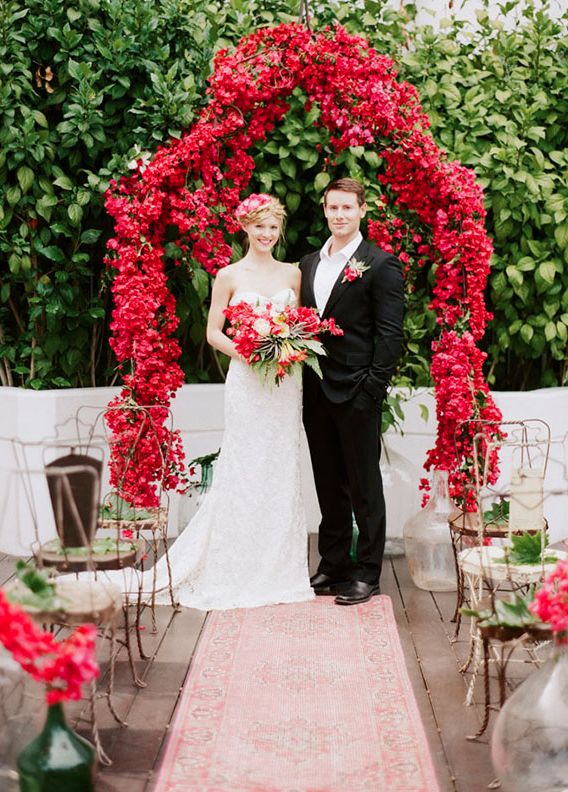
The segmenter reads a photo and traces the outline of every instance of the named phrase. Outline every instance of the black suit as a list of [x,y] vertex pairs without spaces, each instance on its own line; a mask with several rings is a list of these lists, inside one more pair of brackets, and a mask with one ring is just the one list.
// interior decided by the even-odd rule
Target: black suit
[[[344,336],[323,336],[328,355],[320,359],[323,376],[322,381],[308,367],[304,367],[304,423],[308,440],[322,520],[319,530],[320,572],[338,578],[348,577],[370,583],[379,582],[385,540],[385,508],[379,464],[380,448],[380,410],[387,386],[400,354],[404,300],[402,272],[398,259],[363,240],[353,257],[369,267],[358,279],[343,282],[344,272],[340,272],[321,317],[333,317],[344,332]],[[314,278],[320,258],[319,251],[303,257],[300,263],[302,274],[301,300],[303,305],[315,307]],[[359,531],[356,566],[349,558],[352,530],[352,510],[355,515]]]

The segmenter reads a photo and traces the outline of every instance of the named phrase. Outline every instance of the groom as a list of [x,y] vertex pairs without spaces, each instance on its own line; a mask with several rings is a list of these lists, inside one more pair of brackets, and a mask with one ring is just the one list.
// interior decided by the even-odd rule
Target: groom
[[[344,178],[331,182],[324,194],[323,207],[331,235],[321,250],[307,255],[299,262],[302,273],[301,299],[303,305],[317,308],[322,318],[333,317],[344,332],[344,336],[331,336],[326,339],[327,356],[320,358],[323,380],[305,366],[303,419],[309,446],[318,499],[322,515],[319,531],[320,566],[310,582],[316,594],[336,594],[335,602],[344,605],[363,603],[380,592],[379,583],[385,540],[385,507],[379,463],[381,404],[401,350],[404,299],[401,266],[398,259],[364,240],[360,232],[360,224],[367,210],[363,185],[354,179]],[[350,559],[353,511],[359,531],[356,563]]]

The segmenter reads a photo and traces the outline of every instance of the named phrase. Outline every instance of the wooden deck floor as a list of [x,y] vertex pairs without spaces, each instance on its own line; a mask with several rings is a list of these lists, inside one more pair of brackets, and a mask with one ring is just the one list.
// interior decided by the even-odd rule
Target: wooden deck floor
[[[481,792],[493,779],[488,736],[477,742],[467,741],[466,736],[477,731],[481,720],[481,706],[465,707],[466,679],[457,671],[467,652],[467,626],[463,626],[459,642],[452,642],[455,627],[450,622],[455,602],[455,594],[433,594],[417,589],[411,582],[404,558],[387,559],[382,580],[382,589],[392,600],[409,673],[428,737],[442,792]],[[100,768],[96,792],[149,792],[171,720],[204,622],[202,612],[184,609],[177,613],[168,608],[158,608],[158,632],[151,634],[149,612],[144,613],[143,641],[146,649],[155,655],[153,662],[137,662],[138,672],[146,687],[134,687],[123,650],[116,665],[115,702],[119,713],[128,723],[127,727],[117,726],[104,700],[97,701],[97,716],[103,746],[112,760],[112,766]],[[7,701],[7,711],[12,712],[7,760],[12,761],[20,748],[37,732],[43,717],[41,693],[33,683],[26,683],[23,707],[17,705],[18,690],[3,694]],[[86,737],[89,732],[86,704],[81,702],[67,706],[68,717]],[[14,569],[13,559],[4,556],[0,561],[0,586],[10,577]],[[17,785],[0,780],[2,792],[15,792]],[[527,665],[514,671],[522,677],[528,673]],[[108,670],[104,654],[107,649],[101,646],[103,669]],[[480,684],[476,698],[481,699]]]

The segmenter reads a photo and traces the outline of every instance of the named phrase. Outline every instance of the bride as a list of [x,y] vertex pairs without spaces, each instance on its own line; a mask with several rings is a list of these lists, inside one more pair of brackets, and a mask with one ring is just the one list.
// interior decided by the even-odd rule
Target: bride
[[[245,301],[261,307],[269,303],[278,308],[298,302],[301,276],[297,267],[276,260],[271,253],[281,234],[286,210],[273,196],[252,194],[239,205],[235,214],[248,238],[248,250],[241,260],[221,270],[215,278],[207,328],[207,340],[214,347],[231,358],[225,385],[225,427],[220,455],[215,466],[212,486],[198,511],[169,550],[174,599],[183,606],[204,610],[238,608],[307,600],[313,598],[307,565],[307,532],[300,488],[301,377],[287,375],[278,387],[262,383],[258,376],[240,357],[233,342],[223,331],[227,305]],[[155,572],[156,603],[170,603],[167,566],[163,557],[155,569],[144,572],[143,592],[150,591]],[[125,587],[130,572],[124,570],[108,575],[113,581]]]

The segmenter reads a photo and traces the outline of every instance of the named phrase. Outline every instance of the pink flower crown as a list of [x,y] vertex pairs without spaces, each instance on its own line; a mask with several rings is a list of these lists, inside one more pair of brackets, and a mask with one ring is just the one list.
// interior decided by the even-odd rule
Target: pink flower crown
[[272,196],[265,194],[258,194],[254,193],[250,195],[239,204],[235,211],[235,219],[240,220],[265,205],[271,202]]

